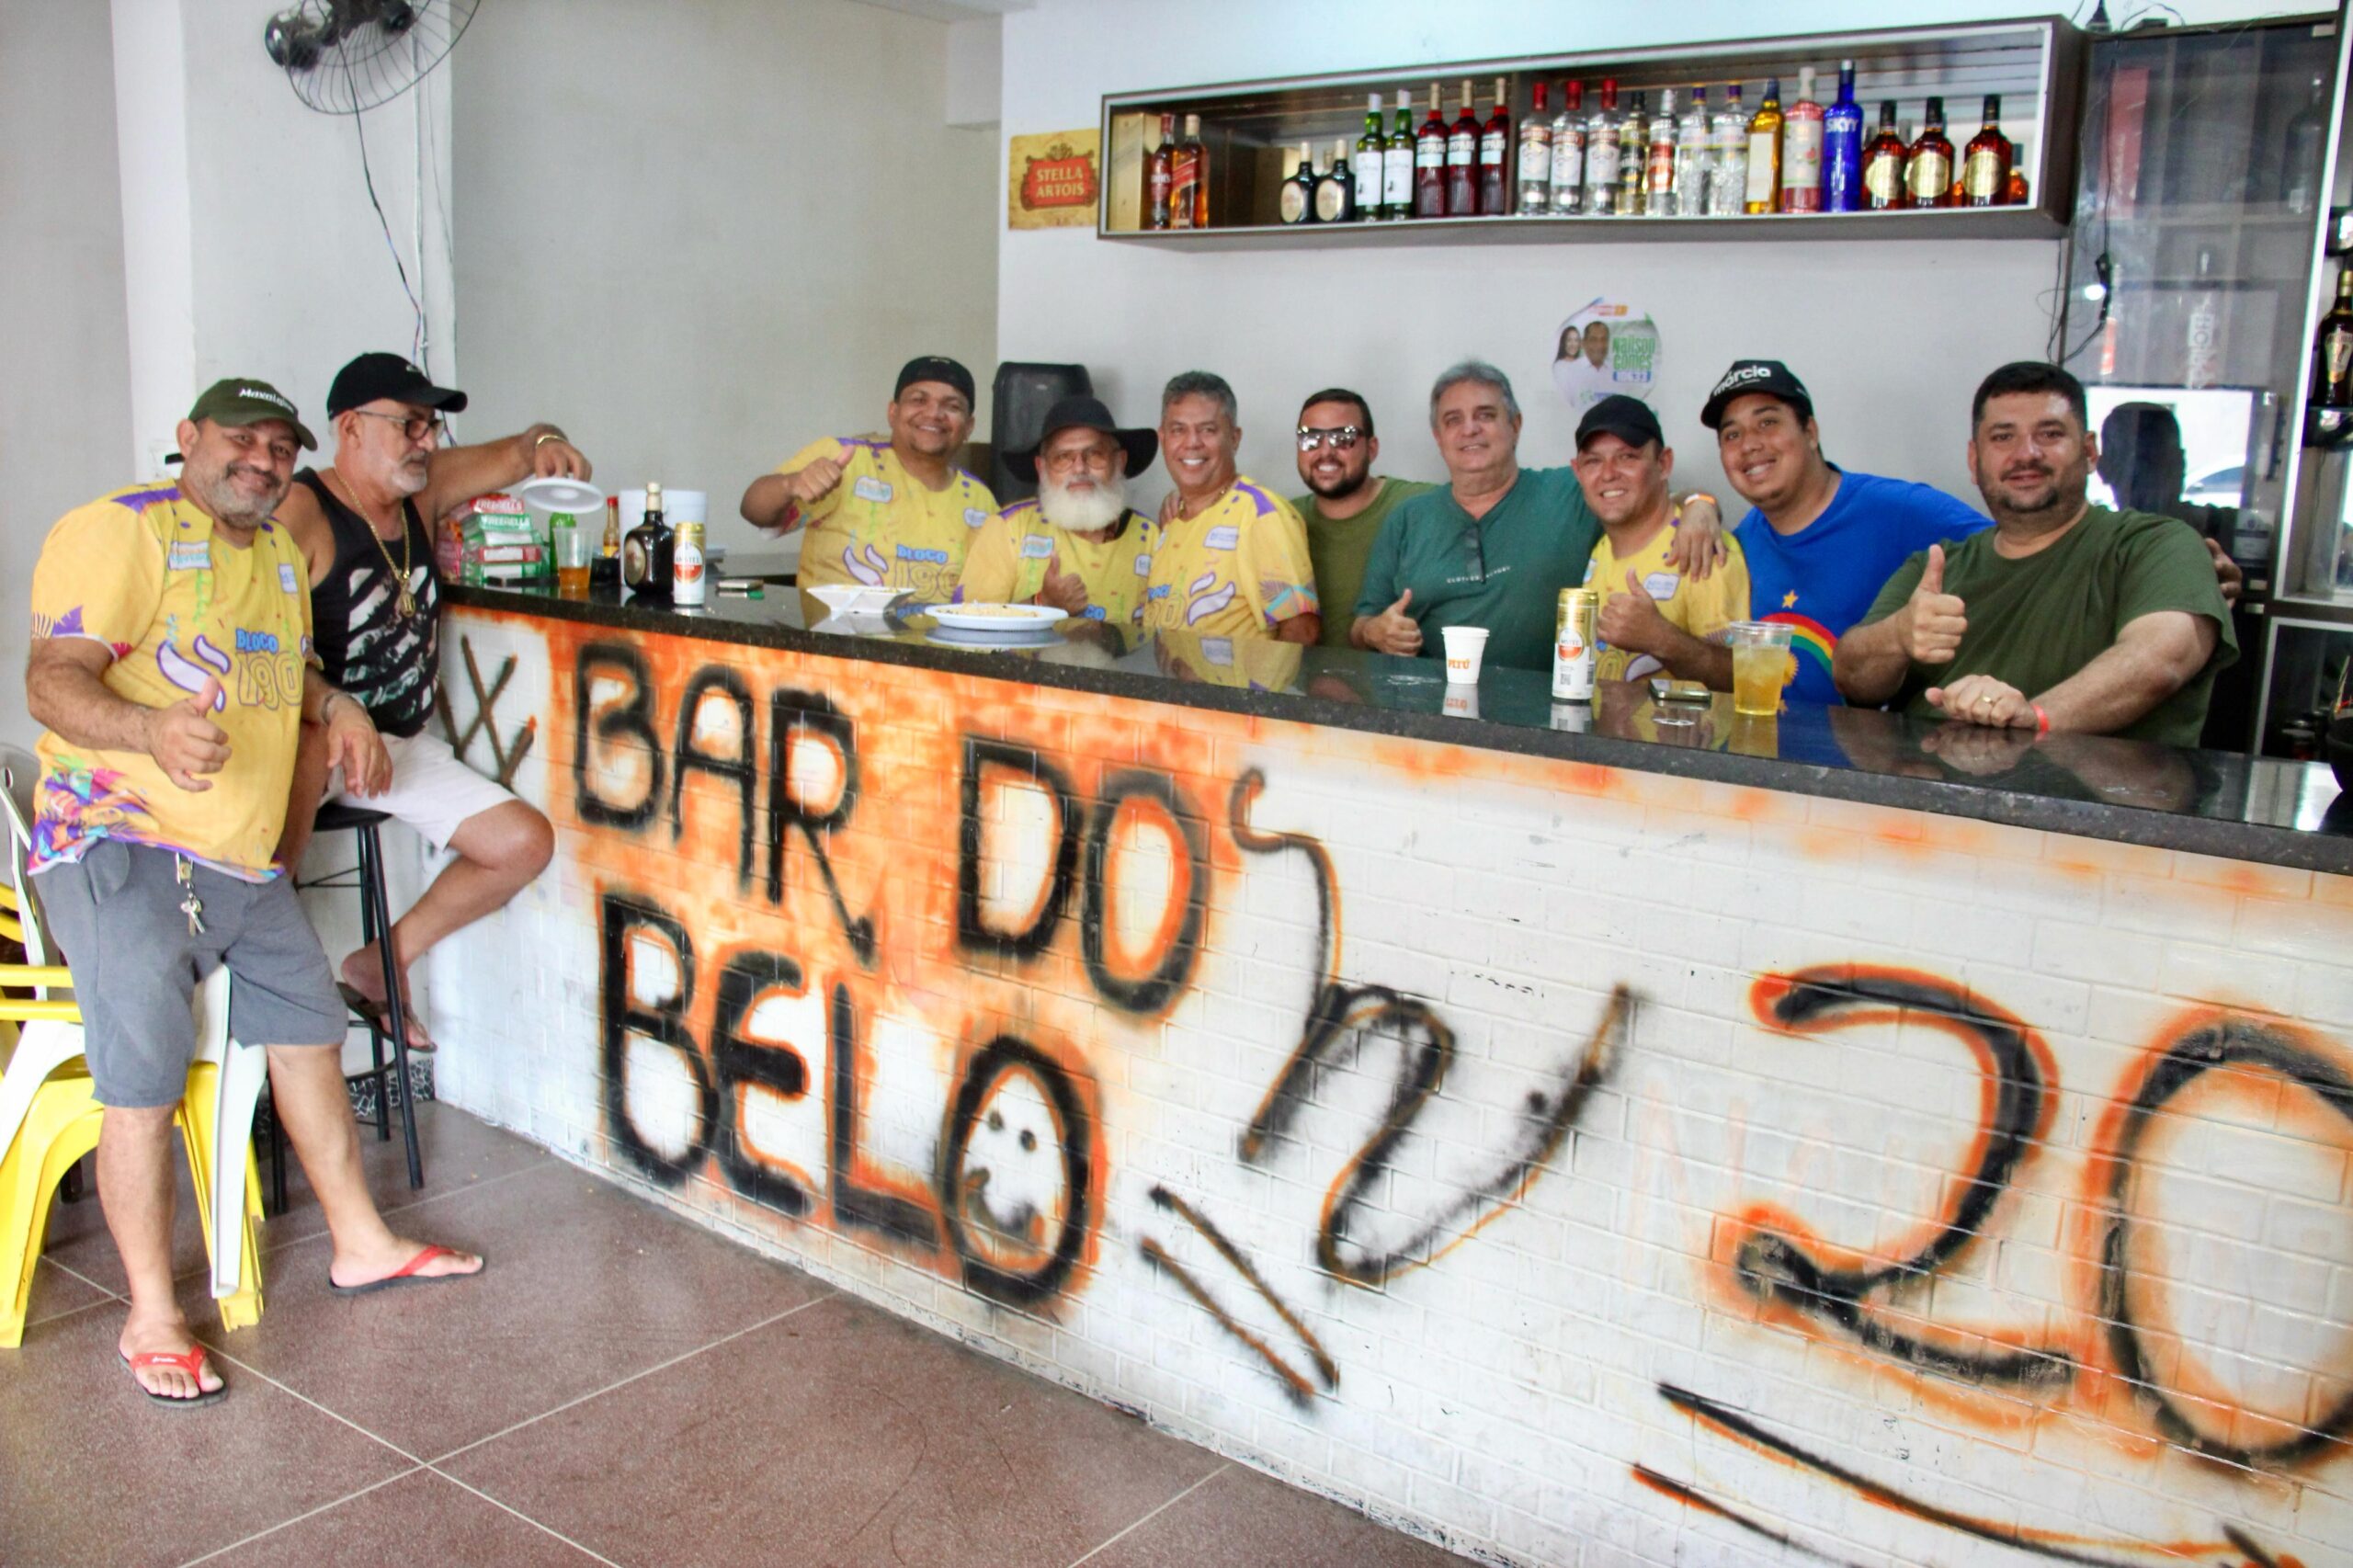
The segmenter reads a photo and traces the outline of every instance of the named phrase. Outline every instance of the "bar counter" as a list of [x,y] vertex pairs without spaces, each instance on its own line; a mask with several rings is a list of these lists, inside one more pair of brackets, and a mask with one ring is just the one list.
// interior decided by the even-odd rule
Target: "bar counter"
[[[460,754],[550,813],[556,862],[509,907],[434,950],[427,978],[444,1097],[844,1290],[1233,1456],[1501,1563],[1783,1561],[1782,1544],[1835,1562],[2353,1563],[2353,835],[2328,770],[2090,739],[1942,730],[1870,711],[1664,712],[1633,686],[1557,709],[1541,675],[1490,669],[1470,707],[1435,662],[1067,629],[1030,650],[960,647],[921,615],[847,626],[815,620],[792,589],[693,611],[478,586],[449,591],[442,625],[444,722]],[[1017,1413],[987,1437],[1022,1463]]]

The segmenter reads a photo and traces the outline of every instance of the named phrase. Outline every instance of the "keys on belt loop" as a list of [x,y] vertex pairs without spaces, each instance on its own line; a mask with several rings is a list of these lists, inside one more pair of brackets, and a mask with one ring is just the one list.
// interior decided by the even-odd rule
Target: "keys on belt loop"
[[190,937],[199,936],[203,933],[202,903],[193,885],[191,865],[184,856],[176,856],[176,878],[185,895],[178,906],[187,918]]

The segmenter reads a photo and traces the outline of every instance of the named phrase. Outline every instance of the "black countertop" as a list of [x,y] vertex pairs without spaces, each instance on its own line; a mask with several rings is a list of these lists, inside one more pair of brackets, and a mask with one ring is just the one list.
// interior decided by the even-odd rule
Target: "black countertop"
[[1654,702],[1644,684],[1605,685],[1593,705],[1554,704],[1546,675],[1490,667],[1473,692],[1448,687],[1438,661],[1171,633],[1145,640],[1091,623],[1070,622],[1028,644],[948,632],[905,600],[887,617],[828,618],[823,605],[793,587],[770,587],[763,599],[724,595],[697,610],[625,599],[608,588],[574,601],[534,586],[447,586],[446,602],[633,631],[862,659],[1830,798],[2298,869],[2353,875],[2353,795],[2341,805],[2328,767],[2113,739],[1930,724],[1885,712],[1792,703],[1778,720],[1738,717],[1721,695],[1710,708]]

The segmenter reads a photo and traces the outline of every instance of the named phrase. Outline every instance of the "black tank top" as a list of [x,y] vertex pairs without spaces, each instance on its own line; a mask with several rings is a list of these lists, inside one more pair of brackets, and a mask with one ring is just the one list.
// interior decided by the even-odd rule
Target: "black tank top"
[[396,565],[404,558],[402,541],[380,541],[368,521],[337,499],[316,471],[303,470],[294,479],[315,497],[331,528],[335,554],[325,579],[313,587],[313,639],[327,681],[363,703],[381,733],[404,738],[421,733],[432,711],[438,674],[438,585],[431,542],[413,502],[403,501],[408,578],[415,613],[405,618],[400,613]]

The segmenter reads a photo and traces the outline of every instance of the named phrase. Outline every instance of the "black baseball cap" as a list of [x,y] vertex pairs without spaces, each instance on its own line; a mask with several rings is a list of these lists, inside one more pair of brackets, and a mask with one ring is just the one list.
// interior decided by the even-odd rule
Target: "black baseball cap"
[[313,434],[301,421],[295,404],[270,384],[258,379],[232,377],[214,382],[199,396],[187,416],[192,422],[209,421],[226,427],[244,427],[270,421],[285,422],[292,428],[304,449],[315,450],[318,445]]
[[382,398],[442,412],[460,413],[467,407],[468,397],[463,392],[434,385],[421,369],[399,355],[384,352],[361,353],[338,371],[331,386],[326,404],[330,418]]
[[1813,399],[1804,385],[1781,361],[1764,359],[1736,359],[1711,391],[1699,416],[1703,426],[1711,430],[1720,428],[1725,408],[1737,398],[1753,393],[1769,395],[1791,406],[1805,420],[1813,417]]
[[893,392],[894,401],[912,384],[926,381],[938,382],[951,386],[961,393],[969,403],[975,402],[975,384],[970,370],[954,359],[939,356],[920,356],[907,362],[899,373]]
[[1644,402],[1626,394],[1614,394],[1602,399],[1588,409],[1579,422],[1575,434],[1575,448],[1581,452],[1592,437],[1604,434],[1615,435],[1636,448],[1654,442],[1664,446],[1664,433],[1654,411]]
[[1150,465],[1159,449],[1156,430],[1118,427],[1106,404],[1092,396],[1079,395],[1060,398],[1049,410],[1040,426],[1037,445],[1002,454],[1007,470],[1025,483],[1034,483],[1038,477],[1037,458],[1045,444],[1060,432],[1071,428],[1086,428],[1112,436],[1127,455],[1126,473],[1132,477]]

